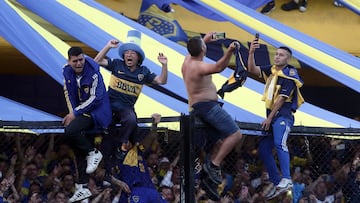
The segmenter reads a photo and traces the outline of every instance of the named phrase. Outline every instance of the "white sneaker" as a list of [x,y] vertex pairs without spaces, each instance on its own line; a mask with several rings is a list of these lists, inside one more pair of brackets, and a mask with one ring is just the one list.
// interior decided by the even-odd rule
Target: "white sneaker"
[[291,179],[283,178],[282,178],[278,185],[277,184],[276,189],[272,195],[266,196],[267,200],[270,200],[275,198],[276,197],[277,197],[282,194],[292,189],[293,188],[293,184]]
[[73,195],[68,201],[69,203],[70,201],[70,203],[84,200],[88,198],[92,195],[89,189],[88,188],[84,188],[82,184],[75,184],[75,191]]
[[287,178],[282,178],[279,184],[276,186],[277,190],[279,189],[283,189],[287,190],[292,189],[293,185],[292,180]]
[[103,156],[101,152],[97,150],[96,150],[89,152],[89,153],[87,157],[87,164],[86,173],[89,174],[93,173],[97,168],[102,159]]

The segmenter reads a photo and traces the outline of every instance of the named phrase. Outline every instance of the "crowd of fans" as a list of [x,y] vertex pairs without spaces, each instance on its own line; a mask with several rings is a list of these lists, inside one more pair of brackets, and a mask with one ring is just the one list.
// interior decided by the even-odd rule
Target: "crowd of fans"
[[[74,192],[74,182],[78,176],[77,168],[73,153],[68,144],[63,141],[62,136],[58,135],[31,136],[27,135],[3,135],[1,144],[0,171],[1,182],[0,189],[0,202],[19,202],[23,203],[30,202],[67,202]],[[360,143],[355,140],[339,140],[323,137],[296,137],[289,139],[289,148],[292,152],[291,164],[294,187],[292,191],[284,194],[271,202],[292,202],[296,203],[319,202],[341,202],[351,203],[360,202]],[[227,157],[223,167],[224,171],[222,184],[218,188],[222,203],[266,202],[264,195],[268,181],[268,176],[257,156],[257,137],[247,137],[241,150],[235,150]],[[146,161],[152,181],[164,199],[171,203],[181,202],[181,190],[182,178],[181,173],[180,148],[178,143],[169,143],[172,139],[165,141],[159,137],[149,137],[146,142],[151,142],[149,149],[145,151]],[[91,177],[88,187],[94,195],[84,202],[119,202],[120,194],[125,191],[122,184],[110,184],[104,180],[104,168],[100,166]],[[209,200],[205,193],[198,185],[202,161],[201,157],[195,160],[195,193],[196,202],[214,202]]]

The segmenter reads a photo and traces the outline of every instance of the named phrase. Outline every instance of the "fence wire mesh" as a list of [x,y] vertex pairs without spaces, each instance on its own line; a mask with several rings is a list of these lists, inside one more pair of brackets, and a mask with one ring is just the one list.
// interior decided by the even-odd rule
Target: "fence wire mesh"
[[[63,194],[65,200],[71,196],[78,173],[70,173],[76,169],[73,153],[62,133],[52,133],[36,134],[6,131],[0,132],[0,164],[1,190],[2,196],[10,202],[30,202],[35,193],[40,202],[54,202],[58,195]],[[292,192],[283,195],[272,202],[316,202],[316,199],[329,202],[360,202],[360,141],[357,133],[352,136],[339,136],[339,131],[334,135],[316,133],[312,134],[307,131],[301,134],[300,130],[289,137],[288,143],[291,159],[291,173],[294,184]],[[266,202],[261,194],[268,183],[268,176],[258,156],[258,147],[260,136],[247,135],[241,144],[226,157],[222,165],[223,181],[218,190],[221,195],[221,202]],[[157,128],[154,139],[147,140],[150,144],[148,149],[144,151],[143,157],[148,167],[150,177],[152,182],[159,193],[170,202],[185,202],[184,181],[184,161],[189,158],[180,156],[184,151],[184,133],[163,128]],[[92,177],[94,187],[92,191],[94,194],[90,202],[110,202],[122,192],[119,187],[112,187],[111,190],[103,184],[101,167]],[[195,148],[193,155],[194,161],[192,168],[194,184],[194,188],[190,190],[194,193],[195,202],[211,202],[199,185],[201,168],[206,156],[203,151]],[[94,141],[96,145],[100,145],[101,136],[95,136]],[[150,133],[150,128],[144,128],[143,131]]]

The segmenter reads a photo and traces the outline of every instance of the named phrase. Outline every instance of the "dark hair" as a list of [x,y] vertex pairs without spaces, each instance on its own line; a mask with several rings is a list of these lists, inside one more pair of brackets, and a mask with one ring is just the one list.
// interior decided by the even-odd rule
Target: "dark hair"
[[202,41],[200,37],[201,36],[194,36],[196,37],[192,37],[188,42],[187,45],[187,49],[191,56],[199,56],[202,50]]
[[69,175],[70,176],[72,176],[75,180],[75,178],[74,174],[70,171],[67,171],[63,172],[60,176],[60,180],[63,181],[65,177]]
[[32,160],[28,162],[27,161],[26,166],[32,165],[35,165],[37,169],[39,169],[38,164],[34,161]]
[[139,60],[138,58],[138,64],[140,67],[144,59],[142,57],[140,53],[136,52],[138,56]]
[[79,47],[71,47],[68,51],[68,58],[70,58],[72,56],[77,56],[81,54],[83,54],[83,50]]
[[292,52],[291,49],[285,46],[281,46],[277,49],[282,49],[288,51],[290,55],[291,56],[292,56]]

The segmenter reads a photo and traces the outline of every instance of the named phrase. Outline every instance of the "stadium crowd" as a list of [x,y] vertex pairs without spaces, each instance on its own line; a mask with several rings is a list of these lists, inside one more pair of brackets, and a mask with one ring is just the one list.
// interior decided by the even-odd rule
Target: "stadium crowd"
[[[74,183],[78,176],[77,168],[74,153],[62,136],[54,134],[34,137],[33,135],[5,135],[1,144],[0,171],[1,178],[0,195],[0,202],[67,202],[75,191]],[[286,193],[269,202],[315,202],[344,202],[354,203],[360,201],[360,145],[357,141],[347,140],[338,140],[326,137],[316,137],[307,139],[306,137],[294,137],[289,140],[289,148],[292,152],[291,162],[292,176],[294,183],[293,192]],[[221,196],[220,202],[267,202],[264,196],[266,192],[269,177],[257,155],[257,149],[258,137],[247,137],[241,151],[234,150],[227,158],[224,164],[223,180],[218,189]],[[144,144],[149,147],[143,151],[151,181],[164,200],[173,203],[181,202],[181,168],[183,164],[179,160],[180,151],[171,145],[176,143],[164,143],[161,133],[147,129],[148,134],[144,140]],[[111,184],[104,180],[105,169],[100,165],[96,171],[90,177],[88,187],[93,195],[82,202],[120,202],[120,196],[128,191],[124,182],[120,181]],[[208,198],[204,191],[199,186],[198,181],[202,163],[201,158],[196,160],[195,168],[196,202],[215,202]],[[94,141],[99,145],[99,136]]]

